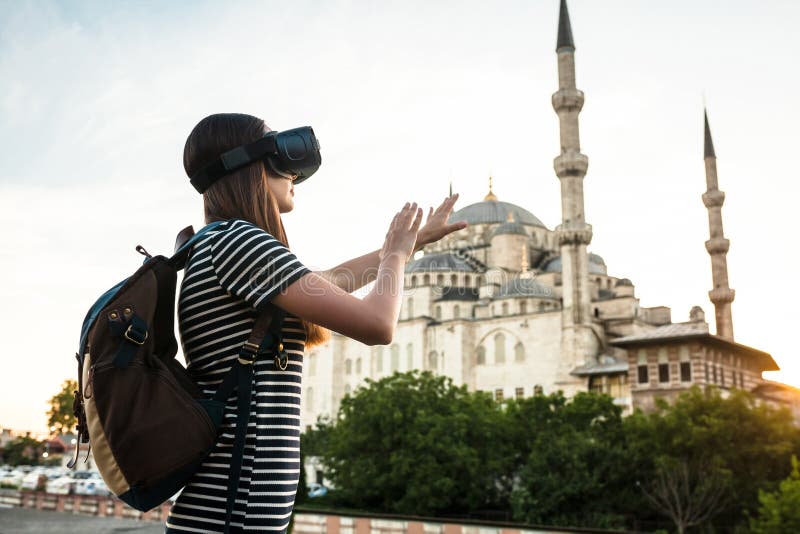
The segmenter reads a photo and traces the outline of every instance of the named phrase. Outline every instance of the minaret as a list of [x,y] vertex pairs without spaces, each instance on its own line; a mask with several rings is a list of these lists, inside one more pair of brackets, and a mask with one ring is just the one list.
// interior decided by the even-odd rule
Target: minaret
[[594,361],[600,343],[592,326],[587,247],[592,238],[592,227],[585,222],[583,182],[588,166],[588,158],[580,152],[579,128],[578,117],[584,102],[584,93],[576,88],[574,54],[575,48],[566,0],[561,0],[556,51],[558,60],[559,90],[552,95],[552,104],[559,118],[561,153],[554,161],[554,167],[561,184],[562,222],[556,229],[562,262],[562,296],[563,302],[561,344],[562,371],[559,380],[574,381],[568,373],[575,367]]
[[704,155],[707,190],[702,196],[702,200],[708,211],[710,239],[705,242],[705,246],[711,258],[713,289],[709,291],[709,298],[715,307],[716,327],[716,335],[734,341],[731,306],[736,293],[729,285],[726,255],[729,249],[730,243],[724,236],[721,209],[726,195],[718,189],[718,184],[715,153],[706,110],[704,110],[704,126],[705,130]]

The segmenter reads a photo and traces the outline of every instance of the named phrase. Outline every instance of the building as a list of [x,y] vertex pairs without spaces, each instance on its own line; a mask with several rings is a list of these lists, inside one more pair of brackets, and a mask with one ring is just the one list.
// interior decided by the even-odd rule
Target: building
[[579,117],[585,97],[575,84],[575,47],[566,1],[561,0],[557,39],[558,87],[551,100],[560,123],[561,152],[554,160],[554,171],[561,183],[562,223],[551,230],[524,207],[500,199],[493,191],[491,179],[485,199],[454,212],[452,220],[468,220],[469,226],[424,249],[424,255],[406,265],[404,305],[392,345],[370,347],[335,333],[328,344],[311,350],[305,366],[302,423],[311,426],[320,414],[334,415],[342,398],[369,379],[379,379],[396,371],[419,369],[446,375],[471,390],[488,391],[498,400],[563,390],[567,396],[586,390],[608,393],[628,412],[635,407],[652,408],[656,397],[672,398],[693,385],[748,389],[780,403],[798,397],[796,389],[762,379],[762,372],[779,369],[770,354],[734,342],[732,308],[735,292],[729,286],[726,257],[730,243],[724,236],[721,211],[725,196],[718,188],[715,154],[707,115],[705,119],[705,147],[706,191],[701,197],[708,211],[710,238],[705,244],[711,258],[714,287],[708,293],[715,310],[717,333],[711,334],[702,309],[695,305],[686,323],[673,323],[668,306],[641,308],[631,279],[610,274],[602,257],[586,250],[592,239],[592,227],[584,218],[583,180],[588,168],[588,157],[580,152]]

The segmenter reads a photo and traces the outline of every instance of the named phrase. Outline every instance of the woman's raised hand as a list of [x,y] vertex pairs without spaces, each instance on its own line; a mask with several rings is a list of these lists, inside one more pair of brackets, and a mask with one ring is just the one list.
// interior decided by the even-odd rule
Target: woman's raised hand
[[417,207],[417,203],[407,203],[394,217],[388,231],[382,248],[379,255],[381,259],[393,253],[400,254],[407,263],[414,252],[414,246],[416,242],[423,215],[422,209]]

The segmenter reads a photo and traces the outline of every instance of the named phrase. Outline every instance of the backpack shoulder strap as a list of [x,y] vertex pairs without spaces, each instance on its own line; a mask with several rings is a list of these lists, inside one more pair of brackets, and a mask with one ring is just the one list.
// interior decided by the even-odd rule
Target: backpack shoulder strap
[[223,223],[228,221],[215,221],[206,225],[194,234],[193,226],[189,226],[180,231],[176,239],[174,255],[167,261],[175,268],[179,270],[184,268],[190,252],[193,245],[207,232],[215,229]]

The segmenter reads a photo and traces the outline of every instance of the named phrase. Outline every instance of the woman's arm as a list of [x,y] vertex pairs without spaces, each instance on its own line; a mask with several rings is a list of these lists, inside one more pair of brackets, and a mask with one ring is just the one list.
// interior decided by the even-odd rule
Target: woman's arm
[[399,315],[403,290],[405,264],[412,256],[422,217],[422,210],[413,205],[406,205],[393,219],[382,249],[376,253],[380,259],[375,277],[376,283],[368,295],[362,299],[358,299],[316,273],[309,273],[290,285],[285,291],[275,296],[273,302],[281,308],[301,318],[330,329],[369,345],[391,343]]
[[[326,271],[317,272],[316,274],[338,287],[349,293],[361,288],[376,279],[379,269],[381,249],[352,259]],[[458,197],[457,193],[446,198],[436,210],[431,207],[426,223],[419,231],[412,255],[426,245],[434,242],[454,231],[467,227],[467,222],[459,222],[448,225],[447,221]]]

